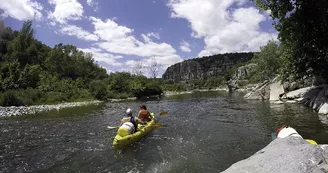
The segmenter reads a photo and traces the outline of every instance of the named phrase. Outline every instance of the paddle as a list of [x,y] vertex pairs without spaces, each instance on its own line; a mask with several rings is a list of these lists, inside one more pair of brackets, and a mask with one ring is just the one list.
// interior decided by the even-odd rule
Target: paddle
[[163,111],[158,114],[160,115],[167,115],[168,113],[168,111]]
[[[160,123],[156,123],[152,125],[150,125],[156,128],[161,128],[162,126],[162,124]],[[120,127],[121,126],[107,126],[107,129],[116,129]],[[158,114],[161,115],[168,115],[168,111],[162,111]]]
[[[151,125],[152,127],[157,128],[161,128],[162,126],[162,124],[160,123],[155,123]],[[107,126],[107,129],[116,129],[122,126]]]

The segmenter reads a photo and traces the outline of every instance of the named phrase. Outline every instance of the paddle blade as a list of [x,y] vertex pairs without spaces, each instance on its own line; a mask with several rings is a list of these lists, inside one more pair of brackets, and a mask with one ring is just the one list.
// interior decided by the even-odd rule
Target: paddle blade
[[156,123],[152,125],[152,127],[157,128],[161,128],[162,126],[162,124],[160,123]]
[[120,127],[121,126],[107,126],[107,129],[116,129]]
[[304,139],[311,144],[316,145],[317,145],[316,141],[308,139]]
[[160,115],[167,115],[169,113],[167,111],[163,111],[158,114]]

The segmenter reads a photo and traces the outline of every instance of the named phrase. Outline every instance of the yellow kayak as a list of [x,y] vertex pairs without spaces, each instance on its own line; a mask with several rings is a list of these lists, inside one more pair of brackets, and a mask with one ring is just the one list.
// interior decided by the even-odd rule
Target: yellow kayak
[[130,135],[122,136],[118,133],[117,134],[114,139],[113,142],[113,147],[116,149],[120,149],[125,147],[139,140],[154,129],[156,127],[152,126],[155,124],[155,118],[154,113],[150,113],[152,117],[153,117],[151,121],[150,121],[145,125],[138,125],[138,131]]

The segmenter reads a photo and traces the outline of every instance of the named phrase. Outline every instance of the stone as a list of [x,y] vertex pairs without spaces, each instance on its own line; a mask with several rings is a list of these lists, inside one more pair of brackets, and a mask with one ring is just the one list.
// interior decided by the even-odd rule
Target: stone
[[244,97],[245,99],[256,100],[265,100],[269,99],[270,95],[270,88],[269,86],[270,82],[268,81],[266,81],[260,84],[256,87],[250,92],[245,95]]
[[323,104],[320,108],[318,112],[320,114],[328,114],[328,103],[327,102]]
[[277,79],[278,78],[274,79],[272,83],[270,85],[270,99],[268,100],[273,101],[281,100],[280,99],[280,95],[284,94],[285,90],[284,92],[284,88],[280,81],[276,81]]
[[242,160],[232,165],[222,173],[243,173],[247,172],[266,173],[282,173],[286,172],[291,173],[323,173],[328,171],[327,167],[328,157],[328,149],[327,145],[314,145],[310,144],[301,138],[297,137],[290,136],[285,138],[277,138],[264,148],[250,157],[244,160]]
[[286,103],[297,103],[297,101],[295,100],[287,100]]
[[238,67],[237,69],[232,76],[232,79],[235,80],[241,80],[246,79],[249,75],[251,69],[256,67],[258,65],[254,63],[249,63],[251,64],[248,64],[244,66]]
[[286,93],[284,97],[282,98],[290,99],[294,99],[303,97],[306,93],[317,88],[316,86],[310,86],[312,87],[307,87],[303,88],[293,91]]
[[274,104],[283,104],[285,102],[283,102],[279,100],[277,101],[271,102]]
[[33,106],[25,107],[27,106],[14,107],[16,106],[10,107],[1,107],[0,105],[0,116],[4,117],[9,116],[18,116],[28,114],[34,114],[38,112],[45,111],[53,110],[54,109],[59,109],[57,110],[64,108],[81,106],[93,104],[97,104],[101,102],[102,101],[90,101],[88,102],[80,102],[64,103],[57,105],[43,105]]

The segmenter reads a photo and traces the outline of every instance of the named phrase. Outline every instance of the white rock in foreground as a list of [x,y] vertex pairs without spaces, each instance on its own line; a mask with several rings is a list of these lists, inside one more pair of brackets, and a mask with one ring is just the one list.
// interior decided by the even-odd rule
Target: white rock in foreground
[[238,162],[229,167],[227,170],[223,171],[225,173],[247,173],[245,172],[254,173],[317,173],[321,173],[328,172],[328,145],[314,145],[310,144],[301,138],[289,136],[285,138],[278,138],[273,141],[267,146],[250,157],[244,160]]

